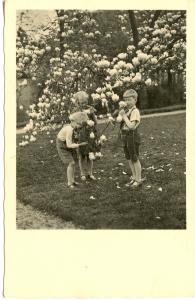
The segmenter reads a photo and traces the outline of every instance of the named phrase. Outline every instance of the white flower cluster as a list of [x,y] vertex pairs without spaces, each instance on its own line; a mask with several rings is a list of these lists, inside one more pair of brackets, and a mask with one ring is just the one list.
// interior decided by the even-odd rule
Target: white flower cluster
[[140,46],[145,46],[148,42],[149,41],[145,38],[142,38],[138,44]]
[[149,58],[149,56],[141,51],[140,50],[137,54],[137,57],[139,61],[143,63],[147,61]]
[[103,59],[97,62],[96,63],[97,67],[100,68],[108,68],[110,66],[110,62],[107,60]]
[[127,53],[120,53],[119,55],[118,53],[118,58],[122,60],[125,60],[127,57]]
[[24,131],[27,132],[33,129],[33,121],[34,120],[30,119],[29,123],[25,126]]
[[95,123],[94,122],[93,120],[87,120],[87,124],[88,126],[93,127]]
[[107,141],[107,139],[105,135],[101,135],[99,140],[101,144],[102,143],[103,143]]
[[116,102],[119,100],[119,96],[118,95],[113,93],[112,98],[113,101]]
[[127,52],[130,53],[135,50],[135,46],[131,45],[130,44],[127,48]]
[[126,107],[127,105],[128,104],[124,101],[120,101],[119,103],[119,107],[122,108]]
[[137,83],[137,82],[141,82],[142,78],[142,77],[141,73],[137,72],[135,76],[133,77],[132,82]]
[[95,135],[92,131],[90,134],[90,138],[93,139],[95,138]]
[[151,86],[152,85],[152,81],[151,78],[148,78],[145,82],[146,86]]
[[101,98],[99,94],[97,93],[92,93],[91,96],[94,101],[97,100],[99,100]]

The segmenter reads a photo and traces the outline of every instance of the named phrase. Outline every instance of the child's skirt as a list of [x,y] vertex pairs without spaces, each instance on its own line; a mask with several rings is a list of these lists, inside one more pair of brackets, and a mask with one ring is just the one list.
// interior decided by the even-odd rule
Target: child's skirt
[[141,142],[140,140],[140,136],[137,130],[137,129],[135,130],[121,130],[121,136],[123,144],[124,152],[126,159],[135,162],[138,160],[139,156],[139,147]]
[[66,143],[65,141],[62,141],[57,138],[56,141],[56,145],[58,153],[59,156],[63,163],[66,164],[70,162],[72,159],[75,162],[79,161],[78,160],[78,156],[77,151],[78,150],[74,149],[67,148]]

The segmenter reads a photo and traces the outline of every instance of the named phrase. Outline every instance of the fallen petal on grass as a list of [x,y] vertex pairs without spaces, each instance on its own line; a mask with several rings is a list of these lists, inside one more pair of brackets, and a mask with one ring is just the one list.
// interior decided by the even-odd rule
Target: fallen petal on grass
[[122,174],[126,175],[128,174],[124,171],[123,170]]
[[147,189],[150,189],[151,187],[151,185],[146,186]]
[[161,219],[162,218],[158,216],[154,217],[157,219]]
[[154,172],[164,172],[164,170],[162,169],[158,169]]
[[170,167],[168,171],[172,171],[172,167],[171,169]]
[[162,187],[161,187],[157,189],[159,190],[158,191],[162,192]]
[[119,166],[124,166],[124,164],[122,163],[118,163]]
[[92,200],[95,200],[95,197],[94,196],[90,196],[91,201]]
[[151,166],[146,169],[149,170],[151,169],[154,170],[156,168],[153,166]]

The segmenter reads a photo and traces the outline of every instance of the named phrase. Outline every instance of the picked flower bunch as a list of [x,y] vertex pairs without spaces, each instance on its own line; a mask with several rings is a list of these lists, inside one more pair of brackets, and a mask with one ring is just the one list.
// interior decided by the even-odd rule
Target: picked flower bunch
[[99,139],[97,131],[95,124],[96,125],[94,121],[89,119],[86,123],[83,124],[82,128],[79,129],[78,135],[79,141],[80,143],[86,141],[87,141],[87,145],[83,146],[80,146],[80,151],[81,155],[90,157],[89,158],[89,160],[93,160],[98,159],[102,157],[101,148],[101,147],[106,140],[107,140],[105,136],[102,135]]

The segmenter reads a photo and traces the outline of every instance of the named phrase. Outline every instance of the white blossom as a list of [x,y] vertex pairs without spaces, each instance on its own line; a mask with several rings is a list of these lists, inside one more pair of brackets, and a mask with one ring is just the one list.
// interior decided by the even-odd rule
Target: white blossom
[[93,152],[89,152],[89,160],[95,160],[95,156]]
[[151,86],[152,82],[152,81],[149,77],[145,82],[146,86]]
[[87,124],[88,126],[93,127],[95,123],[94,122],[93,120],[87,120]]
[[134,57],[132,60],[132,62],[134,66],[138,66],[140,63],[138,57]]
[[119,100],[119,96],[117,94],[113,94],[112,96],[112,100],[115,102],[117,102]]
[[95,135],[92,131],[90,134],[90,138],[93,139],[95,138]]
[[119,55],[118,53],[118,58],[122,60],[126,59],[127,57],[127,53],[120,53]]

